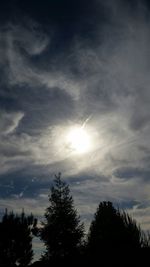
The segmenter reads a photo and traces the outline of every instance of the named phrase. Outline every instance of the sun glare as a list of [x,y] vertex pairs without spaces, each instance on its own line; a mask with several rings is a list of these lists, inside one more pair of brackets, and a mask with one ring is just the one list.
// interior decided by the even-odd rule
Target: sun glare
[[67,136],[67,144],[70,150],[78,154],[85,153],[89,151],[90,147],[90,138],[88,134],[83,127],[72,127]]

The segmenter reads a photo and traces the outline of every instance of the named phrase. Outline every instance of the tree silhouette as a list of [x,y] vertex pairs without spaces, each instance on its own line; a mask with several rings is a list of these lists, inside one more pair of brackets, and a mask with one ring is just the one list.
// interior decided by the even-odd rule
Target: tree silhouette
[[136,223],[127,213],[123,212],[122,213],[117,209],[114,208],[111,202],[101,202],[96,212],[93,220],[90,227],[87,242],[87,248],[88,252],[92,255],[99,255],[103,251],[108,251],[116,249],[128,250],[130,249],[141,248],[141,241],[142,233],[140,227]]
[[41,238],[44,242],[46,247],[46,252],[44,256],[45,259],[50,260],[48,259],[55,260],[64,259],[72,257],[73,255],[77,255],[82,242],[83,234],[83,224],[80,223],[80,220],[74,207],[73,197],[70,195],[70,191],[69,187],[66,183],[61,180],[61,175],[60,173],[57,175],[55,175],[54,183],[51,189],[51,193],[49,196],[50,206],[46,210],[45,216],[46,220],[41,231]]
[[31,261],[33,257],[32,242],[32,233],[36,228],[37,220],[33,218],[33,216],[32,215],[28,216],[27,217],[23,211],[20,216],[16,215],[12,212],[8,214],[6,209],[6,211],[0,223],[0,261],[1,265],[8,266],[27,266]]

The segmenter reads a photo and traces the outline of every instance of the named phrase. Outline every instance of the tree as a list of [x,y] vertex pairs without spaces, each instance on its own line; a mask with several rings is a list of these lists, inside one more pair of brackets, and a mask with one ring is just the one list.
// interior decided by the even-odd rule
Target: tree
[[20,216],[16,214],[16,215],[12,212],[8,214],[6,209],[6,211],[0,223],[0,256],[1,264],[3,264],[6,266],[27,266],[31,261],[33,257],[32,242],[32,233],[36,228],[37,220],[33,218],[32,213],[30,216],[26,216],[24,212],[22,212]]
[[61,175],[60,173],[57,175],[55,175],[54,183],[51,189],[51,193],[49,197],[50,206],[46,210],[45,217],[46,221],[43,225],[43,228],[41,230],[41,238],[44,242],[46,247],[46,252],[44,256],[47,260],[51,259],[54,260],[65,259],[77,254],[82,243],[83,233],[83,224],[80,223],[80,219],[74,207],[73,197],[70,195],[70,191],[69,187],[66,183],[61,180]]
[[113,249],[126,249],[133,249],[141,247],[141,243],[142,233],[140,228],[132,218],[128,214],[124,212],[120,212],[119,209],[114,208],[111,202],[101,202],[96,212],[93,220],[90,227],[88,236],[87,245],[88,252],[94,255],[98,255],[102,251],[109,251]]

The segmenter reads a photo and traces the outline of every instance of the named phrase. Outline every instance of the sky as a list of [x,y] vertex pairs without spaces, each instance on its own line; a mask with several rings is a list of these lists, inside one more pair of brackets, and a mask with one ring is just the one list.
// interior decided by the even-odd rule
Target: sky
[[[134,217],[144,230],[150,230],[150,110],[149,106],[150,100],[150,7],[148,1],[142,0],[75,0],[56,0],[34,1],[5,0],[0,2],[0,212],[3,213],[5,208],[19,212],[24,208],[27,213],[33,212],[36,217],[42,217],[48,204],[48,195],[50,186],[55,174],[61,171],[63,179],[69,184],[77,208],[83,221],[88,226],[99,202],[105,200],[111,201],[116,205],[126,210]],[[79,127],[83,127],[89,139],[90,146],[84,153],[80,153],[74,149],[73,144],[67,143],[67,137],[70,130]]]

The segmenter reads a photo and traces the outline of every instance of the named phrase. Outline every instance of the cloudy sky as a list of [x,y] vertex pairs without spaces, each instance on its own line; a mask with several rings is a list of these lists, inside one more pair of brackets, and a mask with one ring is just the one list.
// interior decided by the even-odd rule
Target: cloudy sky
[[[103,200],[109,200],[123,208],[127,209],[141,225],[143,229],[150,229],[150,107],[150,14],[148,1],[108,0],[58,0],[32,1],[6,0],[0,3],[0,211],[3,212],[5,208],[19,212],[24,207],[26,212],[32,212],[37,216],[42,216],[48,204],[47,194],[55,173],[61,172],[66,182],[70,184],[70,188],[81,217],[87,225],[99,202]],[[88,148],[81,152],[76,148],[73,140],[67,141],[70,129],[84,128],[88,142]]]

